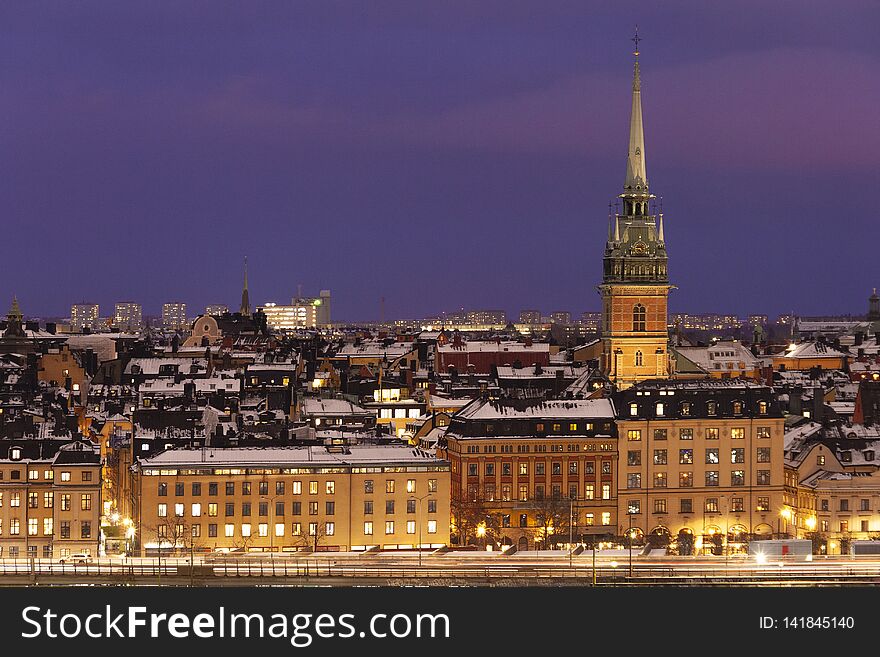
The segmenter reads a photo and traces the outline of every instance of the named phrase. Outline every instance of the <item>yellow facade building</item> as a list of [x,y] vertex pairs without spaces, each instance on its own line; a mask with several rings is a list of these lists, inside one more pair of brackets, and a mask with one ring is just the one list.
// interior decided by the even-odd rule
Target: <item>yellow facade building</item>
[[159,548],[181,552],[238,551],[282,552],[363,550],[377,547],[383,549],[435,549],[449,542],[449,463],[424,452],[404,447],[353,446],[349,447],[174,449],[136,460],[133,503],[138,545],[143,554],[155,554]]
[[783,510],[796,503],[796,487],[786,487],[784,449],[784,419],[770,388],[745,381],[650,381],[631,387],[614,397],[618,418],[619,451],[618,492],[620,535],[631,533],[661,547],[676,542],[680,553],[720,553],[742,551],[749,537],[785,534]]

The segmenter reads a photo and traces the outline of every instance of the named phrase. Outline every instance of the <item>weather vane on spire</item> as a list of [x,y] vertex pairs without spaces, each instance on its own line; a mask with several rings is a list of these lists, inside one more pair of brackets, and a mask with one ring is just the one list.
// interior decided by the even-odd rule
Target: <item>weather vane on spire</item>
[[638,29],[638,25],[636,25],[635,32],[635,36],[631,39],[635,44],[635,50],[633,54],[637,56],[639,55],[639,42],[643,39],[639,36]]

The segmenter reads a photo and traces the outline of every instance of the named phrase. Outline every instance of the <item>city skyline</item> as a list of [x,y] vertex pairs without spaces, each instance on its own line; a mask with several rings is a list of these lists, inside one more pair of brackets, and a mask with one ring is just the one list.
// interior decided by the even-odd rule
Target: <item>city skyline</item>
[[[222,301],[235,309],[244,255],[249,255],[253,301],[286,301],[298,283],[308,290],[333,289],[338,319],[356,321],[385,317],[421,317],[451,307],[596,310],[608,203],[623,182],[631,25],[642,24],[646,148],[651,151],[652,192],[663,197],[672,262],[670,310],[705,309],[719,312],[816,315],[860,312],[876,282],[870,241],[857,238],[873,229],[861,193],[876,178],[876,132],[867,132],[879,94],[873,81],[879,49],[868,30],[878,19],[876,6],[857,2],[836,8],[768,7],[756,2],[718,8],[685,1],[675,8],[556,6],[535,16],[529,5],[505,3],[503,15],[455,5],[418,13],[394,2],[355,17],[321,5],[272,6],[262,19],[235,12],[209,17],[181,7],[175,22],[161,9],[100,6],[56,8],[56,21],[36,6],[4,8],[2,142],[8,155],[0,182],[0,202],[9,220],[8,239],[22,245],[8,254],[2,296],[17,295],[28,315],[62,315],[85,294],[103,307],[131,298],[149,309],[176,298],[195,308]],[[95,257],[71,258],[67,239],[27,240],[34,226],[61,237],[73,227]],[[55,283],[45,287],[30,263],[55,262]],[[411,257],[427,248],[434,257]]]

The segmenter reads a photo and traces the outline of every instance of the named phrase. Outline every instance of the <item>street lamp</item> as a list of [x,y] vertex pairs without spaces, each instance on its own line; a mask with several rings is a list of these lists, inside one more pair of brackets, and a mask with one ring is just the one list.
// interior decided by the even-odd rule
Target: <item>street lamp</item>
[[[784,519],[785,523],[784,525],[786,537],[788,536],[788,532],[787,525],[790,520],[792,516],[792,511],[788,506],[784,506],[780,512],[780,518]],[[779,525],[779,519],[778,522]]]
[[628,532],[629,548],[629,575],[630,579],[633,575],[632,546],[633,531],[632,526],[632,513],[630,510],[629,517],[629,528]]
[[274,559],[274,535],[275,531],[274,520],[274,508],[275,500],[281,496],[277,494],[270,497],[268,496],[261,496],[260,500],[269,500],[269,528],[270,550],[270,559]]
[[[422,567],[422,521],[421,504],[424,499],[433,495],[434,493],[430,492],[422,496],[411,495],[408,499],[417,501],[418,507],[417,517],[418,531],[418,551],[419,567]],[[483,535],[485,535],[485,525],[482,526],[483,531]]]

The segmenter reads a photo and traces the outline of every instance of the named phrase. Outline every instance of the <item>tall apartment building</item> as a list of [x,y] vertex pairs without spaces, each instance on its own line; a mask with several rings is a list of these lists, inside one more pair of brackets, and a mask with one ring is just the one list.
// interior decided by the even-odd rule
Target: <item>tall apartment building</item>
[[179,302],[164,303],[162,309],[162,323],[164,328],[172,330],[182,330],[188,328],[189,324],[186,313],[186,304]]
[[90,443],[65,440],[29,440],[0,440],[0,558],[33,558],[56,559],[82,553],[98,556],[100,528],[102,478],[100,454]]
[[465,316],[465,323],[471,325],[483,326],[484,325],[498,325],[503,326],[507,324],[506,313],[502,310],[469,310]]
[[519,324],[537,325],[542,323],[542,315],[540,310],[522,310],[519,315]]
[[143,317],[141,304],[130,302],[120,302],[115,304],[114,321],[114,326],[124,331],[137,331],[141,329],[143,325]]
[[82,332],[84,328],[92,329],[97,326],[99,319],[99,305],[90,303],[81,303],[71,305],[71,317],[70,326],[72,332]]
[[205,313],[207,315],[222,315],[228,312],[228,306],[221,304],[213,304],[206,306]]
[[572,317],[570,312],[566,311],[555,311],[550,313],[550,319],[552,323],[566,326],[572,324]]
[[661,545],[677,540],[680,552],[720,553],[742,551],[747,540],[754,535],[768,537],[783,533],[780,509],[797,506],[796,489],[786,488],[784,452],[784,417],[771,388],[742,380],[718,381],[655,381],[642,382],[614,395],[619,437],[619,535],[631,532]]
[[438,548],[449,543],[449,463],[406,447],[352,446],[354,447],[181,449],[168,450],[151,457],[136,459],[133,500],[140,552],[152,554],[157,548],[204,551],[235,549],[274,552],[360,550],[375,546],[390,549]]
[[290,330],[321,327],[329,325],[331,320],[330,311],[330,304],[331,298],[329,290],[321,290],[319,297],[296,297],[292,299],[290,305],[282,305],[272,302],[268,302],[259,308],[266,316],[269,327],[278,330]]

